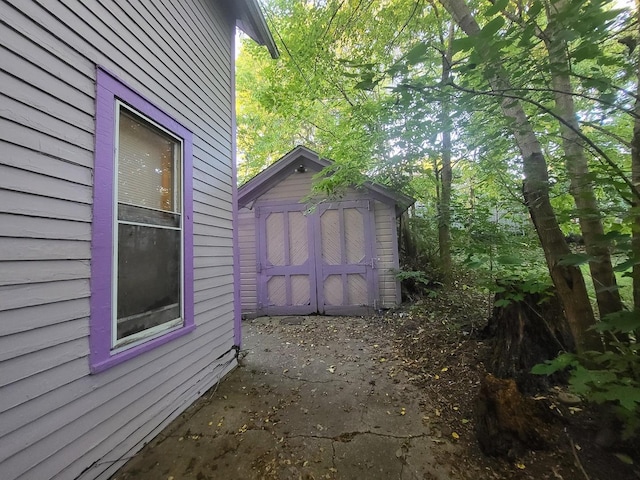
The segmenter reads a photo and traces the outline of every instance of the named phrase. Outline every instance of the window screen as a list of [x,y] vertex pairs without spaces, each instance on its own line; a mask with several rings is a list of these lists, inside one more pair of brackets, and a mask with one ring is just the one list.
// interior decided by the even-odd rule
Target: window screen
[[121,105],[119,111],[117,167],[117,274],[115,278],[116,286],[116,322],[114,346],[119,346],[182,324],[182,266],[181,169],[182,146],[179,140]]

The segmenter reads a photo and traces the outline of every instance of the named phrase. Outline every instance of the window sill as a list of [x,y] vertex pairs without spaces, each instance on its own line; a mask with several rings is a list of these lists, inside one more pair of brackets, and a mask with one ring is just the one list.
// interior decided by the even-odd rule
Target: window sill
[[141,354],[156,348],[166,343],[190,333],[196,329],[195,325],[191,324],[158,337],[149,340],[127,349],[118,351],[106,359],[95,362],[91,362],[90,374],[96,374],[102,372],[118,364],[126,361]]

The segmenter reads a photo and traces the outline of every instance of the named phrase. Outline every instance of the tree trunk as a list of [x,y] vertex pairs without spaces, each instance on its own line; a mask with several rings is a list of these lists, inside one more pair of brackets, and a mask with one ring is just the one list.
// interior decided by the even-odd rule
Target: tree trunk
[[609,247],[604,240],[604,230],[597,201],[589,177],[589,170],[579,123],[575,111],[572,87],[569,74],[569,62],[564,32],[557,18],[566,8],[566,0],[560,0],[548,6],[550,10],[548,14],[549,22],[547,28],[542,36],[548,51],[550,71],[556,106],[556,113],[561,117],[560,128],[567,170],[570,181],[570,190],[576,205],[581,231],[584,241],[586,252],[593,259],[588,262],[595,291],[600,317],[622,310],[622,305],[611,260]]
[[498,379],[489,374],[482,380],[479,392],[474,402],[475,432],[481,449],[485,455],[498,456],[505,456],[513,461],[530,449],[543,449],[547,444],[542,434],[545,429],[539,415],[540,411],[536,403],[520,393],[515,382],[511,379]]
[[[451,284],[452,276],[451,241],[450,230],[451,208],[450,204],[451,198],[452,175],[451,156],[451,136],[450,101],[447,95],[442,97],[441,104],[442,148],[442,166],[440,176],[440,186],[438,202],[438,233],[440,260],[445,285]],[[452,49],[452,43],[454,35],[453,23],[450,25],[447,49],[442,56],[442,86],[444,91],[450,80]]]
[[[487,343],[491,349],[486,363],[487,371],[499,378],[511,378],[515,380],[520,391],[529,394],[547,390],[550,386],[560,383],[565,383],[567,379],[566,373],[562,372],[549,376],[530,374],[534,365],[556,358],[559,353],[574,350],[572,335],[567,326],[559,300],[553,293],[524,293],[521,284],[497,282],[506,291],[496,293],[495,301],[507,300],[507,305],[495,306],[488,324],[483,333],[488,337]],[[523,295],[522,300],[514,300],[515,295]]]
[[[635,54],[637,79],[636,98],[634,109],[635,116],[631,149],[632,184],[637,188],[640,187],[640,48],[636,48]],[[633,200],[633,205],[634,227],[632,233],[632,255],[636,262],[640,262],[640,204],[636,196],[632,196]],[[640,264],[634,264],[632,273],[634,310],[640,311]],[[637,21],[640,21],[640,0],[635,0]]]
[[[578,267],[560,264],[561,259],[570,253],[550,202],[547,165],[539,142],[520,102],[511,98],[502,98],[501,103],[502,112],[510,121],[512,132],[522,156],[524,173],[523,192],[525,201],[542,246],[550,274],[563,308],[578,350],[601,348],[599,338],[589,329],[595,321],[582,273]],[[496,92],[511,91],[511,85],[499,62],[491,56],[491,45],[479,35],[480,28],[464,0],[440,0],[441,4],[447,9],[461,29],[469,36],[476,38],[476,49],[482,59],[490,64],[491,68],[487,75],[490,86]]]

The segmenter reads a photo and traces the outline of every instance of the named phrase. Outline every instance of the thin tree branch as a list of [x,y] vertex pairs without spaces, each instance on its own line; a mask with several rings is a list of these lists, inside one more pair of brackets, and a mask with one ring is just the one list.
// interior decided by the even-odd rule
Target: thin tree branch
[[586,126],[598,131],[610,137],[615,140],[622,145],[628,148],[631,148],[631,142],[612,132],[604,128],[600,125],[594,122],[581,122]]
[[[594,150],[605,163],[609,165],[620,178],[627,186],[635,197],[640,201],[640,192],[636,187],[615,162],[599,147],[579,130],[575,128],[567,122],[559,115],[552,110],[535,100],[519,96],[506,94],[505,92],[495,91],[481,91],[470,89],[457,85],[453,82],[448,83],[457,90],[476,95],[484,95],[505,98],[527,102],[535,106],[544,112],[550,115],[576,133],[590,148]],[[625,201],[630,201],[624,197]]]

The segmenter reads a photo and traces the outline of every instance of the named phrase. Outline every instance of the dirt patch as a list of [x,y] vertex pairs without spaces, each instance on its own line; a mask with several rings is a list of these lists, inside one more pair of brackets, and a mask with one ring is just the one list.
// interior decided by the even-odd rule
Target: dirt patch
[[599,480],[640,478],[640,450],[637,442],[618,442],[610,448],[601,448],[595,440],[602,432],[602,412],[582,403],[576,404],[566,401],[566,390],[556,387],[529,397],[539,405],[543,421],[541,432],[547,447],[523,452],[511,459],[488,457],[481,452],[475,435],[474,400],[478,394],[482,378],[486,376],[485,362],[489,357],[489,346],[480,334],[490,313],[489,298],[461,285],[449,291],[440,291],[435,295],[400,311],[389,313],[383,321],[395,333],[396,348],[406,356],[407,369],[411,374],[410,381],[419,386],[432,402],[433,410],[429,416],[434,428],[457,437],[458,450],[455,457],[447,460],[462,466],[463,478],[510,479]]

